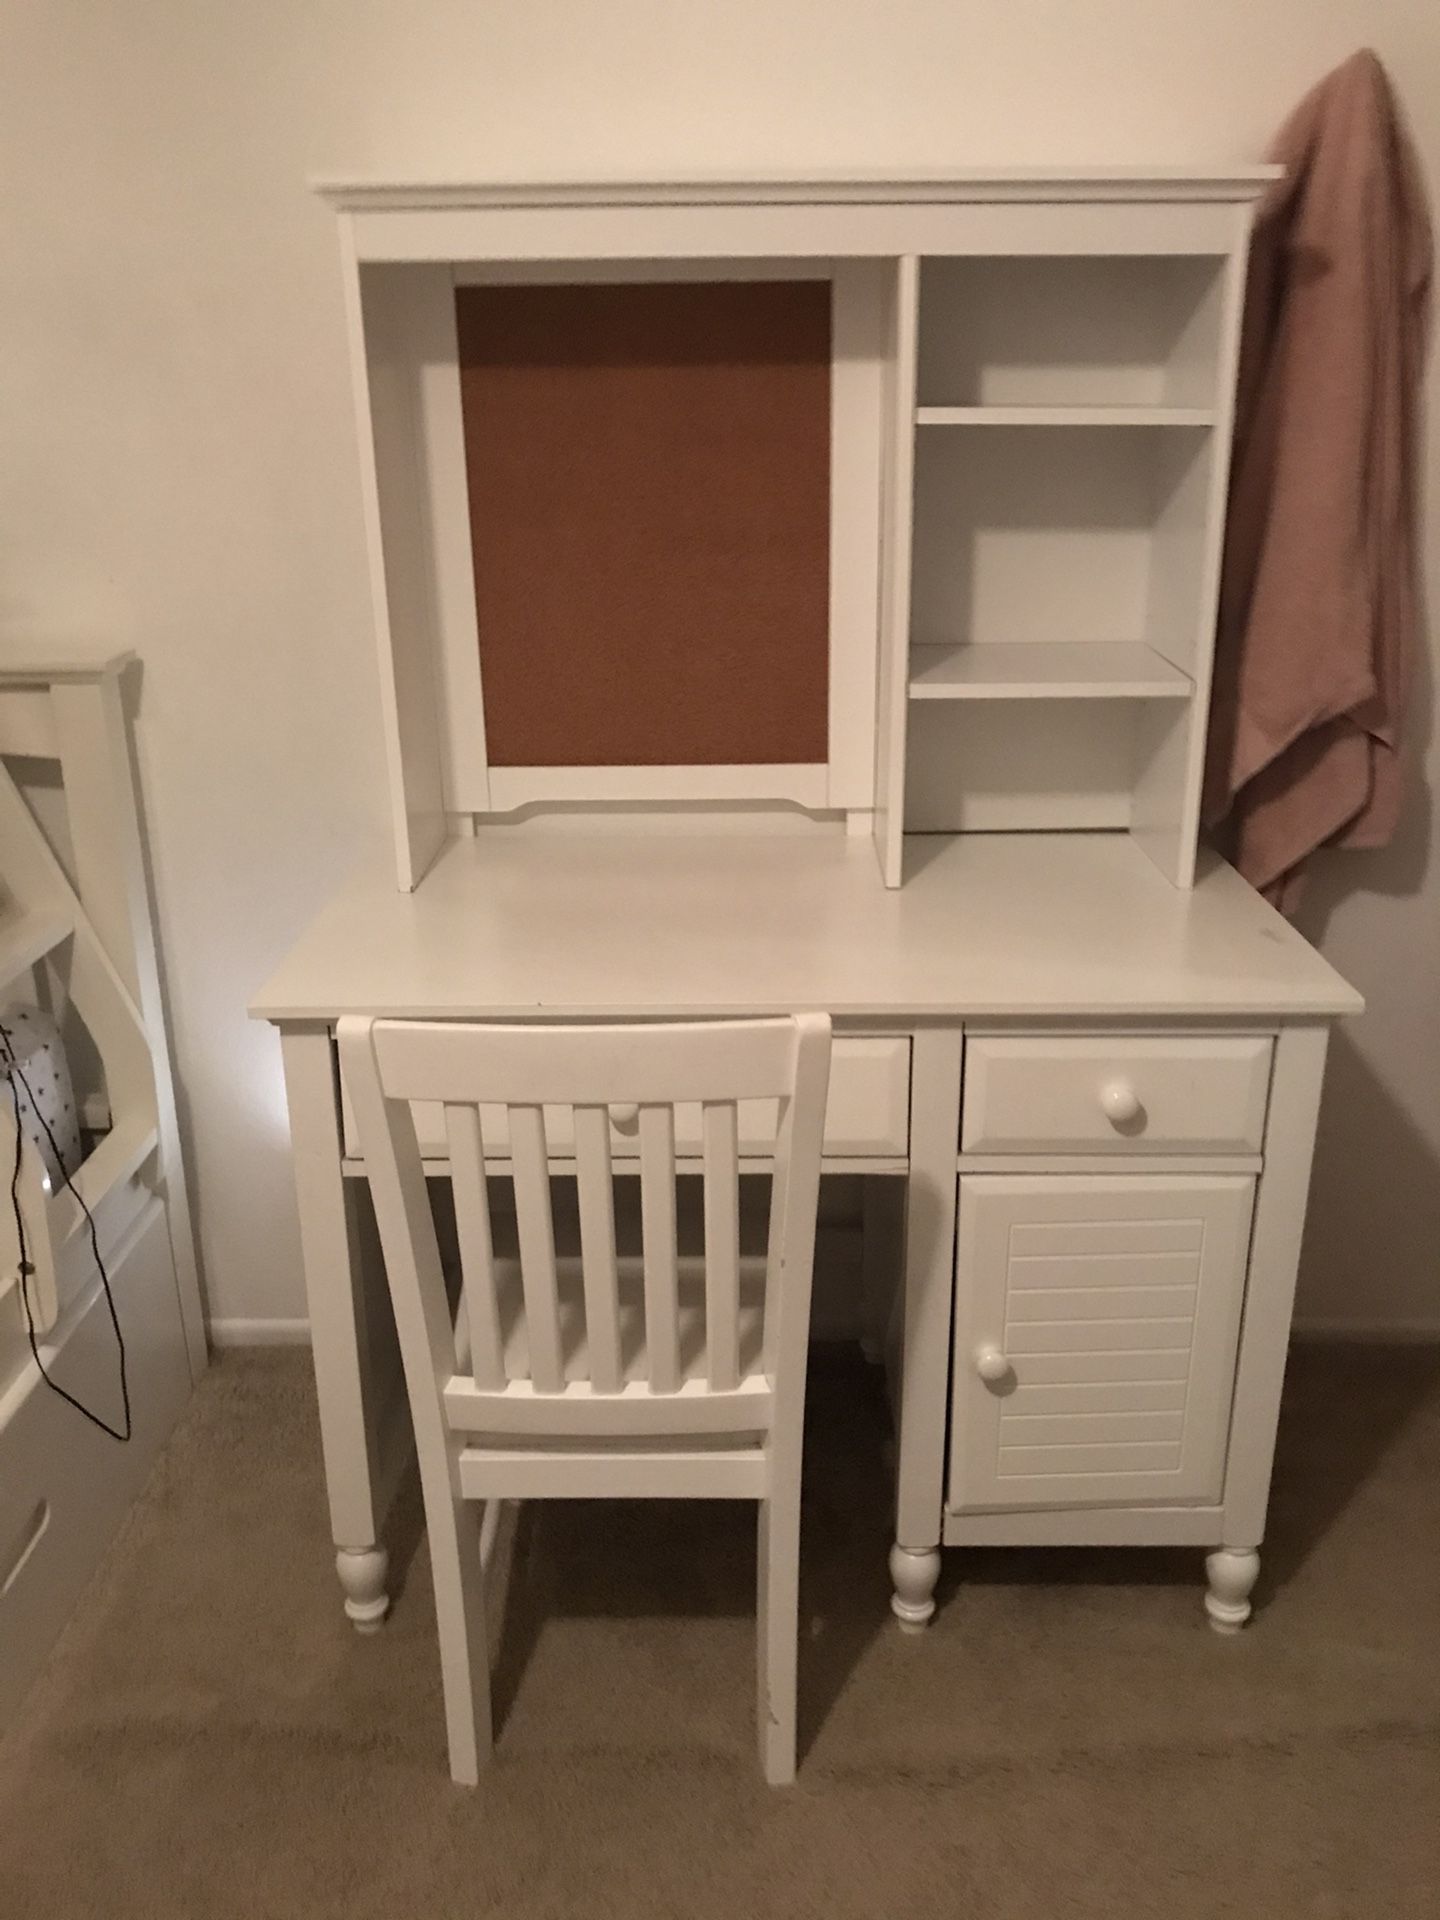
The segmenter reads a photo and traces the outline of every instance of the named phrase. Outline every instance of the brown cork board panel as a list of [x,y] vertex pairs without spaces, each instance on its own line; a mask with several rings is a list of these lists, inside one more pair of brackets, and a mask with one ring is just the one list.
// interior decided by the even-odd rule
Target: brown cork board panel
[[456,291],[460,368],[488,755],[493,766],[617,766],[823,763],[827,759],[831,318],[827,281],[472,287]]

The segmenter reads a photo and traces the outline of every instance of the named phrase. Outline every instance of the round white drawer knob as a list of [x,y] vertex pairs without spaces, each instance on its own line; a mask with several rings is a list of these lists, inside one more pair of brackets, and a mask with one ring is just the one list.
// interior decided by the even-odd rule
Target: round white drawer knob
[[1142,1104],[1134,1086],[1128,1079],[1116,1078],[1104,1083],[1100,1089],[1099,1098],[1101,1107],[1111,1122],[1118,1126],[1134,1122],[1143,1113]]
[[635,1104],[621,1104],[610,1107],[610,1116],[612,1124],[616,1131],[622,1134],[632,1134],[638,1132],[639,1122],[639,1107]]
[[1006,1355],[1000,1348],[992,1344],[983,1344],[975,1350],[974,1361],[977,1374],[987,1382],[996,1383],[1006,1378],[1010,1371],[1010,1364]]

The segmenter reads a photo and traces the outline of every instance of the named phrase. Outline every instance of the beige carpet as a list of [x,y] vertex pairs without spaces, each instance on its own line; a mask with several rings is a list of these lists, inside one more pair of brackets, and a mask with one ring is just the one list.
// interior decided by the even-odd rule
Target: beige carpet
[[10,1920],[145,1916],[507,1916],[905,1916],[1321,1916],[1334,1920],[1440,1915],[1440,1355],[1313,1349],[1293,1364],[1261,1614],[1243,1638],[1219,1640],[1201,1624],[1198,1554],[984,1553],[948,1556],[939,1619],[926,1637],[902,1638],[887,1621],[884,1422],[873,1377],[857,1362],[823,1360],[815,1371],[807,1484],[800,1784],[779,1793],[762,1786],[752,1752],[752,1518],[738,1507],[571,1506],[538,1511],[522,1537],[497,1684],[504,1721],[497,1760],[477,1792],[449,1784],[423,1547],[382,1636],[360,1640],[343,1625],[329,1560],[311,1393],[304,1356],[224,1356],[212,1371],[0,1755],[0,1913]]

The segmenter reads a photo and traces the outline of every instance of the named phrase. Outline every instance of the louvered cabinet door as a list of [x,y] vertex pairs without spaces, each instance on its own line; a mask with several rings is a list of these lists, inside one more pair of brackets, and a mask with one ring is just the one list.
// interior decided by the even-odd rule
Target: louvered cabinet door
[[1045,1176],[971,1175],[960,1178],[949,1506],[954,1512],[1220,1500],[1249,1237],[1254,1180],[1241,1176]]

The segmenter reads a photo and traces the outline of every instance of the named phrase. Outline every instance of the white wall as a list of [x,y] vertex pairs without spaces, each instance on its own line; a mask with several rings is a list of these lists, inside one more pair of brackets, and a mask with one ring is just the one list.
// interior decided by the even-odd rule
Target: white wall
[[[216,1316],[282,1320],[304,1312],[274,1037],[247,1022],[243,1007],[326,890],[363,849],[383,845],[381,752],[332,220],[304,186],[311,171],[513,176],[812,166],[1218,160],[1252,156],[1311,80],[1367,39],[1391,65],[1420,133],[1432,180],[1440,170],[1440,8],[1421,0],[708,0],[43,0],[0,0],[0,635],[81,632],[137,646],[147,661],[140,740],[209,1298]],[[1440,1231],[1440,870],[1431,856],[1429,804],[1419,794],[1402,846],[1337,864],[1311,909],[1328,951],[1372,1003],[1337,1047],[1302,1304],[1310,1318],[1436,1323]]]

